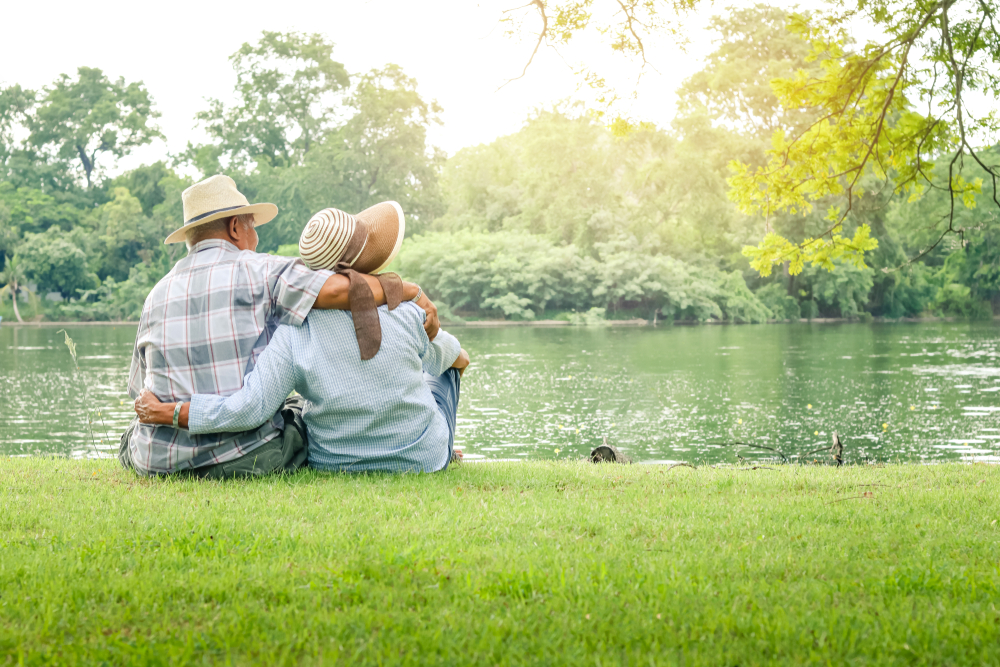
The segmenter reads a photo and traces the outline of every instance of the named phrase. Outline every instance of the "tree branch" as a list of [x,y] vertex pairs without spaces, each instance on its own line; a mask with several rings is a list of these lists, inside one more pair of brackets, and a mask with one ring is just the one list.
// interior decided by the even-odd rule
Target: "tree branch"
[[521,7],[505,11],[505,13],[533,6],[537,8],[539,14],[542,20],[542,28],[539,33],[535,46],[531,54],[520,75],[508,80],[497,89],[498,91],[510,83],[524,77],[545,38],[547,37],[548,31],[548,19],[543,0],[531,0],[533,1]]

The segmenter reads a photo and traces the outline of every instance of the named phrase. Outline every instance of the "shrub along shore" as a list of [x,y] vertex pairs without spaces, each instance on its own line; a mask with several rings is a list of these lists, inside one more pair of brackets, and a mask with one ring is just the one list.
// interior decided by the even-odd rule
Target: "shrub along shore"
[[239,482],[136,478],[109,461],[6,457],[0,462],[0,653],[15,664],[627,664],[755,664],[762,663],[999,664],[1000,653],[1000,468],[980,465],[708,468],[546,462],[467,464],[430,476],[351,476],[314,473]]

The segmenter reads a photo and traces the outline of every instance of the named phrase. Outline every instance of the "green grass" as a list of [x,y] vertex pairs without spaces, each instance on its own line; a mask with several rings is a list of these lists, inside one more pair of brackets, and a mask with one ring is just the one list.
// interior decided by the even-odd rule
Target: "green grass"
[[343,476],[312,473],[245,482],[139,479],[106,461],[0,458],[0,661],[16,664],[608,664],[1000,664],[1000,468],[985,466],[786,467],[752,470],[549,463],[469,464],[431,476]]

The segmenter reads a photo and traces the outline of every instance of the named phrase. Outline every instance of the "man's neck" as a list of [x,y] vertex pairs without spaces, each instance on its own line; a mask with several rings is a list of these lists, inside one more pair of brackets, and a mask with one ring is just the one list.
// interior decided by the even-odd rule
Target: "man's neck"
[[237,243],[227,236],[219,235],[212,235],[200,238],[189,247],[189,251],[194,249],[201,244],[207,241],[221,241],[231,246],[237,251],[242,250]]

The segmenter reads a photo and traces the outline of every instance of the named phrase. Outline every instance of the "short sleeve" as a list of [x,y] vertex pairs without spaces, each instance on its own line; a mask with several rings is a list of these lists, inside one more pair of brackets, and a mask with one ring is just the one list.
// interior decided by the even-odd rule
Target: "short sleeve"
[[332,273],[325,270],[314,271],[307,268],[301,259],[272,256],[266,256],[268,267],[268,282],[271,287],[272,309],[280,324],[300,326],[311,310],[320,291]]

